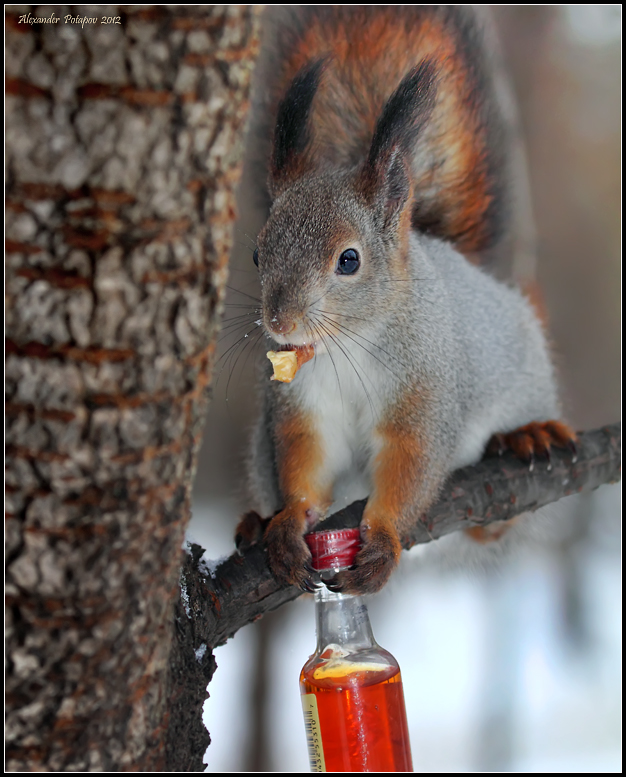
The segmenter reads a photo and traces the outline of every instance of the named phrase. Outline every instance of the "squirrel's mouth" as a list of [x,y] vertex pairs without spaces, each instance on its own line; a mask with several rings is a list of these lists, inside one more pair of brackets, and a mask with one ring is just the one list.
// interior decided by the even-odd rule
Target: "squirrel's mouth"
[[300,351],[312,349],[316,356],[327,351],[327,347],[323,340],[316,340],[308,339],[310,340],[296,343],[286,343],[278,345],[275,350],[279,352],[286,351]]
[[316,353],[323,353],[327,351],[326,341],[327,339],[322,333],[317,331],[310,326],[303,325],[299,323],[290,326],[289,323],[281,326],[279,320],[273,320],[268,324],[264,318],[263,325],[266,333],[275,344],[274,351],[292,351],[300,349],[313,347]]
[[288,343],[279,345],[276,349],[278,352],[285,351],[295,351],[310,347],[315,347],[317,343],[314,341],[308,341],[310,342],[296,343]]
[[293,350],[299,348],[311,346],[315,346],[318,342],[309,335],[296,333],[292,331],[286,334],[282,334],[274,331],[267,331],[268,335],[277,343],[276,351],[285,350]]

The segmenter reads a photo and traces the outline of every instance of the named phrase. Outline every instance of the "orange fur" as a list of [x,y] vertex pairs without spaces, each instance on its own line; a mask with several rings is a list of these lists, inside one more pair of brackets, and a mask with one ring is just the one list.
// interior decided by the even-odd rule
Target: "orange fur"
[[364,6],[345,10],[330,16],[310,14],[307,27],[287,58],[278,87],[279,96],[283,93],[297,72],[306,64],[328,54],[332,55],[318,89],[312,108],[313,143],[307,169],[317,160],[319,165],[345,166],[356,163],[365,156],[378,118],[386,101],[406,74],[425,58],[433,59],[439,72],[437,101],[433,114],[423,132],[423,142],[436,162],[415,170],[415,188],[421,192],[435,191],[442,231],[453,238],[462,253],[484,250],[490,238],[490,224],[486,216],[493,198],[489,191],[490,178],[487,163],[486,133],[481,124],[479,108],[471,98],[475,88],[458,32],[442,15],[426,10],[417,18],[409,19],[398,13],[396,6]]
[[309,577],[310,571],[307,566],[310,559],[310,552],[303,538],[304,533],[321,517],[325,514],[332,500],[332,484],[324,484],[321,472],[324,457],[322,446],[310,418],[305,413],[289,408],[276,426],[275,431],[280,485],[285,501],[285,508],[272,518],[264,536],[271,568],[278,579],[296,585],[305,590],[313,590]]
[[327,254],[329,257],[329,262],[328,267],[330,272],[334,272],[337,261],[341,252],[352,246],[353,243],[357,236],[353,229],[349,228],[344,224],[339,222],[332,223],[332,232],[329,228],[326,238]]
[[332,500],[331,486],[322,482],[321,471],[324,461],[324,453],[320,439],[311,420],[303,411],[291,409],[276,424],[275,435],[277,451],[280,486],[287,503],[298,507],[298,511],[303,513],[309,510],[315,510],[322,513],[329,507]]
[[[570,447],[575,451],[576,435],[568,425],[559,421],[547,421],[530,423],[508,433],[494,435],[487,447],[489,453],[502,453],[507,450],[511,450],[517,457],[527,461],[533,461],[536,455],[549,458],[552,446],[561,447]],[[499,540],[518,519],[514,518],[507,521],[497,523],[484,527],[478,526],[465,530],[465,534],[477,543],[484,544]]]
[[346,593],[372,593],[378,590],[387,580],[399,561],[402,547],[399,536],[399,528],[404,520],[410,520],[409,511],[414,504],[416,494],[429,493],[422,479],[422,465],[423,449],[413,429],[410,433],[401,419],[406,418],[415,411],[414,403],[410,403],[405,407],[396,408],[395,418],[377,429],[382,440],[382,447],[376,459],[373,480],[373,490],[367,503],[361,525],[364,538],[364,545],[357,555],[354,568],[339,573],[333,587]]
[[477,526],[465,530],[465,534],[474,541],[481,544],[486,544],[500,540],[517,520],[517,516],[507,521],[497,522],[484,527]]
[[521,290],[532,306],[539,320],[547,331],[549,321],[547,307],[544,295],[537,281],[530,279],[525,281],[521,288]]
[[388,521],[393,524],[399,520],[414,497],[416,490],[416,481],[419,477],[420,468],[421,447],[416,439],[398,424],[390,424],[382,428],[383,446],[377,458],[374,474],[373,490],[367,508],[367,513],[376,516],[376,521]]
[[425,476],[424,460],[432,457],[425,443],[429,434],[421,427],[420,418],[426,390],[423,385],[417,385],[396,403],[391,416],[376,429],[382,445],[376,458],[373,475],[372,492],[367,505],[364,520],[373,519],[384,522],[392,528],[397,535],[400,525],[406,521],[410,522],[417,494],[424,504],[430,503],[437,493],[431,487],[429,478]]
[[507,450],[511,450],[518,457],[528,461],[532,460],[536,454],[540,456],[549,457],[551,446],[562,447],[569,447],[575,450],[576,434],[568,425],[562,422],[553,420],[544,422],[533,422],[506,433],[494,435],[488,445],[488,453],[501,453]]

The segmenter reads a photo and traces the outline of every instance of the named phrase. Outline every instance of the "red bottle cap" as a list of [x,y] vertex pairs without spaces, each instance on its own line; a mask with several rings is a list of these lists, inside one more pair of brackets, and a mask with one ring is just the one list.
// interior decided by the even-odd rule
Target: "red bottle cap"
[[315,570],[320,571],[333,569],[348,568],[354,563],[355,556],[361,547],[361,537],[359,528],[329,531],[321,531],[307,534],[304,538],[312,554],[312,565]]

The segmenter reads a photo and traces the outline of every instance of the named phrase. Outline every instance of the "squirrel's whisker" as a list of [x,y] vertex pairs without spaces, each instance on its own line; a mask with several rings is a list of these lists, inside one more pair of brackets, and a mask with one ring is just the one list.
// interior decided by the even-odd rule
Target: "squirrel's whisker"
[[358,320],[365,321],[369,320],[365,318],[357,316],[340,313],[333,312],[320,309],[316,309],[311,312],[332,315],[338,315],[344,318],[352,318]]
[[[348,353],[341,344],[339,340],[325,325],[320,322],[317,322],[342,352],[354,371],[362,386],[369,404],[373,419],[376,420],[376,415],[374,411],[373,402],[365,384],[362,379],[358,369],[353,362]],[[363,374],[367,377],[366,373]]]
[[319,335],[326,348],[337,379],[337,383],[342,405],[342,410],[346,409],[345,408],[343,400],[343,395],[338,371],[334,360],[330,351],[330,344],[326,340],[325,333],[318,322],[316,323],[313,322],[313,326],[315,333]]
[[237,341],[230,345],[222,355],[216,360],[215,368],[225,359],[224,363],[221,368],[216,381],[216,386],[222,373],[229,359],[232,358],[232,351],[241,345],[246,343],[249,335],[256,331],[262,331],[257,329],[256,324],[255,327],[250,329],[241,336]]
[[[461,6],[324,6],[300,6],[287,16],[277,15],[275,63],[264,72],[264,83],[277,99],[254,107],[268,131],[267,216],[253,253],[262,289],[263,318],[291,355],[275,360],[291,366],[264,387],[266,397],[250,460],[251,482],[258,502],[275,514],[263,536],[270,566],[278,580],[306,588],[310,573],[302,535],[310,523],[310,509],[323,510],[330,494],[366,489],[370,496],[361,522],[363,546],[351,568],[340,573],[342,591],[354,594],[379,591],[397,564],[406,527],[419,521],[452,470],[480,460],[484,440],[520,424],[535,428],[537,451],[552,432],[544,419],[559,419],[558,393],[545,330],[523,295],[485,272],[512,269],[511,239],[517,240],[518,222],[506,207],[509,201],[525,202],[525,186],[517,191],[516,132],[490,72],[492,57],[483,38],[481,14]],[[250,354],[240,335],[253,321],[244,317],[228,324],[240,339],[224,360],[233,371]],[[336,62],[345,45],[356,51],[363,66],[345,69]],[[399,45],[374,48],[361,45],[366,36],[378,36],[381,29]],[[557,421],[556,441],[569,435]],[[302,369],[293,386],[279,385],[292,379]]]
[[239,308],[249,310],[261,314],[261,308],[252,306],[250,303],[235,303],[225,302],[224,305],[225,308]]
[[[264,333],[260,330],[257,330],[256,337],[249,338],[247,334],[243,336],[245,341],[242,348],[240,348],[232,365],[226,387],[226,399],[228,402],[229,387],[237,365],[242,355],[247,351],[248,352],[241,368],[240,377],[244,370],[250,354]],[[252,346],[251,350],[248,349]]]
[[244,292],[231,286],[226,284],[225,287],[226,288],[233,292],[240,294],[243,296],[247,297],[260,305],[261,304],[262,304],[260,299]]
[[[352,331],[340,323],[332,320],[325,316],[324,318],[331,321],[339,330],[343,334],[350,340],[367,352],[372,357],[387,369],[402,383],[406,386],[410,388],[410,385],[404,379],[391,369],[388,363],[381,359],[364,345],[356,340],[355,340],[352,334],[364,340],[381,351],[391,359],[391,355],[383,348]],[[395,361],[402,366],[406,366],[396,356]]]
[[[251,251],[252,249],[253,251],[256,247],[256,240],[255,240],[244,231],[240,228],[238,226],[235,230],[249,240],[252,245]],[[250,248],[250,246],[245,246],[246,248]]]

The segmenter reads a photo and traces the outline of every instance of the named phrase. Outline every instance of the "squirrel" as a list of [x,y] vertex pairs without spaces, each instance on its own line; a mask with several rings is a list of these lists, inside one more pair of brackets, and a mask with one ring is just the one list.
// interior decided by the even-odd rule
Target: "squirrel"
[[258,540],[261,530],[275,578],[311,591],[317,584],[303,535],[335,508],[368,496],[361,524],[362,547],[352,568],[339,572],[333,588],[353,595],[379,591],[397,565],[401,550],[400,536],[434,502],[445,479],[456,469],[479,461],[489,443],[523,457],[548,456],[551,445],[575,447],[575,434],[562,420],[553,366],[540,309],[519,290],[495,277],[504,266],[510,274],[520,230],[515,195],[516,136],[488,46],[488,32],[480,11],[467,6],[282,6],[273,12],[270,52],[264,75],[268,95],[263,108],[272,128],[267,187],[272,205],[253,252],[261,283],[262,327],[278,348],[314,347],[314,357],[300,368],[291,383],[270,382],[270,364],[262,379],[262,412],[253,436],[249,470],[257,509],[242,517],[236,534],[239,547]]

